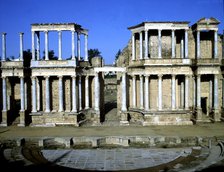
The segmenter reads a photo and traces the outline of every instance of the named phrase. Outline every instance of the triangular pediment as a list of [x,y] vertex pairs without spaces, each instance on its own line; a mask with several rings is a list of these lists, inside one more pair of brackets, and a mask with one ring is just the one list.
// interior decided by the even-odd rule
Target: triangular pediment
[[208,24],[206,25],[213,24],[217,24],[217,26],[220,22],[220,21],[212,17],[210,18],[202,18],[196,22],[198,23],[196,24],[200,24],[198,25],[203,24]]

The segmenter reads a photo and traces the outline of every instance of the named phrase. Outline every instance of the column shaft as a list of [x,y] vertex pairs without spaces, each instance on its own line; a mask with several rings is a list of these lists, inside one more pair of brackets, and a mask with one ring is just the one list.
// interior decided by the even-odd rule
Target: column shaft
[[200,58],[200,31],[197,31],[197,58]]
[[1,110],[6,111],[7,111],[7,88],[6,81],[6,77],[2,77],[2,89],[3,103],[3,109]]
[[185,58],[188,58],[188,30],[185,30]]
[[144,107],[144,99],[143,92],[144,88],[143,83],[143,75],[140,75],[140,109],[143,109]]
[[82,78],[83,77],[79,76],[78,84],[79,90],[78,88],[79,92],[79,110],[82,110],[82,86],[81,81],[82,83]]
[[1,60],[4,61],[6,60],[6,33],[2,33],[2,56]]
[[189,76],[187,75],[185,75],[185,110],[188,110],[189,108]]
[[180,89],[181,93],[181,96],[180,94],[181,102],[181,107],[183,110],[184,106],[184,101],[185,97],[184,96],[184,81],[181,81],[181,86],[180,84],[181,90]]
[[133,108],[136,108],[136,77],[137,76],[133,75],[132,82],[132,86],[133,90],[132,91],[133,95],[132,99],[133,103]]
[[89,78],[88,74],[85,78],[85,109],[88,109],[89,107]]
[[32,77],[32,112],[37,112],[37,108],[36,95],[36,77]]
[[62,31],[58,31],[58,54],[59,52],[58,60],[62,60]]
[[142,54],[143,47],[142,42],[143,44],[142,33],[143,32],[138,33],[140,34],[139,47],[139,53],[140,59],[143,59],[143,52]]
[[23,33],[20,33],[20,60],[23,61]]
[[200,110],[201,106],[201,75],[197,75],[197,108],[199,108]]
[[63,90],[63,77],[61,76],[59,76],[58,85],[59,83],[58,87],[59,85],[59,110],[57,111],[62,112],[64,110],[63,107],[63,97],[64,99]]
[[184,45],[183,36],[181,39],[181,58],[184,58]]
[[72,112],[77,112],[77,105],[76,90],[76,76],[72,76]]
[[173,75],[172,76],[172,102],[171,100],[172,104],[172,110],[176,109],[176,81],[175,77],[177,76]]
[[78,56],[77,54],[79,62],[81,59],[80,54],[81,56],[80,52],[81,54],[80,50],[81,52],[80,41],[80,33],[77,33],[77,50]]
[[48,51],[48,31],[45,31],[45,60],[49,60]]
[[162,75],[158,75],[158,110],[162,110]]
[[219,105],[219,101],[218,86],[218,75],[214,75],[214,109],[218,109]]
[[214,58],[217,58],[218,56],[217,57],[218,53],[217,40],[217,32],[215,29],[214,34]]
[[171,40],[172,44],[172,58],[175,58],[175,30],[172,30],[172,42]]
[[24,87],[24,78],[22,77],[20,77],[20,92],[21,102],[20,100],[21,106],[20,111],[24,111],[25,109],[25,100]]
[[99,73],[96,73],[95,76],[95,80],[94,78],[95,84],[95,88],[94,86],[95,90],[94,88],[95,92],[95,109],[94,107],[95,111],[99,111],[100,110],[99,107],[99,100],[100,94],[99,79],[99,75],[98,77]]
[[40,91],[41,93],[40,86],[40,80],[39,82],[38,78],[36,78],[36,89],[37,103],[37,111],[40,111],[40,98],[41,100],[40,95],[41,94]]
[[46,76],[45,79],[45,86],[46,90],[45,91],[45,95],[46,107],[45,112],[50,112],[50,89],[49,80],[49,76]]
[[211,110],[213,106],[213,95],[212,97],[213,93],[213,83],[212,78],[209,82],[209,106]]
[[135,60],[135,33],[132,33],[132,60]]
[[75,31],[72,31],[72,60],[75,60]]
[[147,74],[145,77],[145,110],[148,111],[149,109],[149,77]]
[[161,30],[158,30],[158,58],[162,58],[162,45],[161,34]]
[[145,59],[148,59],[148,30],[145,30]]
[[122,76],[122,104],[121,111],[127,111],[126,95],[126,73],[123,73]]
[[37,56],[37,60],[40,60],[40,33],[38,32],[36,32],[36,42]]
[[88,61],[88,36],[89,35],[85,34],[85,61]]
[[32,60],[35,60],[35,31],[32,31]]

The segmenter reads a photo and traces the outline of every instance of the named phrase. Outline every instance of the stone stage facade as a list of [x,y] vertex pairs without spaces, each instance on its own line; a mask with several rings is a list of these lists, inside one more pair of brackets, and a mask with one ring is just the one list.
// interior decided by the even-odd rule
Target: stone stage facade
[[[20,56],[18,60],[7,60],[6,55],[6,33],[2,33],[1,86],[1,126],[9,126],[15,121],[20,126],[45,126],[68,125],[78,126],[87,119],[92,121],[91,125],[99,125],[103,122],[104,110],[104,74],[110,72],[117,72],[117,112],[120,117],[120,125],[128,125],[131,120],[135,119],[143,125],[189,125],[198,121],[211,122],[223,120],[222,115],[224,104],[223,88],[224,84],[223,75],[223,35],[218,35],[218,27],[219,21],[213,18],[207,19],[203,18],[190,27],[188,22],[145,22],[128,28],[132,33],[131,40],[118,58],[116,67],[112,66],[104,66],[102,57],[94,57],[89,62],[88,53],[88,30],[84,29],[79,24],[71,23],[31,24],[32,36],[32,59],[24,59],[23,54],[23,33],[20,33]],[[49,59],[49,32],[58,32],[58,59]],[[71,57],[66,60],[62,55],[62,36],[65,31],[71,33]],[[41,42],[39,38],[44,34],[44,57],[40,57]],[[85,48],[81,48],[83,42]],[[80,54],[84,54],[83,60]]]

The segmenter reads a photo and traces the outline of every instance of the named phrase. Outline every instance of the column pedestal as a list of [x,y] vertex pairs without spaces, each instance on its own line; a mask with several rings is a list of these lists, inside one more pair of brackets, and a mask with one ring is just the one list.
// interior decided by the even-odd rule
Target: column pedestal
[[21,111],[19,112],[20,116],[20,122],[17,126],[21,127],[25,127],[25,111]]
[[2,121],[0,125],[2,127],[7,127],[8,126],[7,123],[7,117],[8,111],[2,111]]

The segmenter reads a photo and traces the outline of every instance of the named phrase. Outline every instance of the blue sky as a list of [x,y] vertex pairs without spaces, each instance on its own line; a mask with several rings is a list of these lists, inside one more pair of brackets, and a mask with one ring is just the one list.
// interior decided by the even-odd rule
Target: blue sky
[[[0,32],[7,32],[7,57],[12,56],[18,57],[19,53],[19,32],[24,32],[24,49],[31,49],[31,23],[63,23],[72,22],[77,23],[89,30],[89,35],[88,48],[98,48],[105,60],[106,64],[112,64],[119,49],[123,49],[127,44],[131,34],[127,27],[135,25],[145,21],[189,21],[191,25],[198,21],[201,17],[216,17],[221,23],[219,26],[219,33],[222,33],[224,26],[223,0],[0,0]],[[68,58],[71,54],[71,34],[68,32],[63,33],[62,56]],[[54,49],[56,56],[58,52],[57,32],[50,32],[49,37],[49,49]],[[41,43],[41,50],[44,50],[42,41]],[[3,44],[0,41],[0,51]],[[42,34],[41,38],[43,42],[44,37]]]

